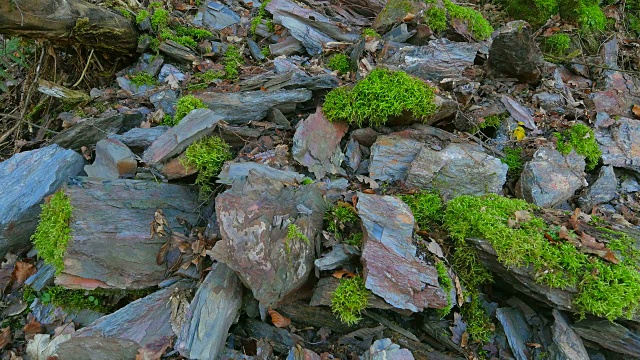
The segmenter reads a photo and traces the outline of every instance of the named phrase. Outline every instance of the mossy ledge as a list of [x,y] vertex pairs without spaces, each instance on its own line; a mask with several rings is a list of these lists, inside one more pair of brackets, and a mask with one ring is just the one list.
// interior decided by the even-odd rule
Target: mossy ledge
[[405,112],[416,118],[425,119],[436,112],[435,97],[434,89],[424,82],[401,71],[392,71],[378,68],[374,70],[365,78],[359,82],[352,88],[343,87],[334,89],[326,95],[323,111],[329,121],[344,121],[362,128],[367,123],[372,126],[379,126],[385,124],[389,118],[402,116]]
[[68,244],[71,239],[71,230],[69,224],[72,214],[72,209],[69,198],[61,189],[53,195],[41,206],[42,210],[40,215],[40,219],[35,232],[32,236],[31,240],[38,251],[38,256],[56,269],[56,274],[61,273],[64,269],[64,264],[63,260]]

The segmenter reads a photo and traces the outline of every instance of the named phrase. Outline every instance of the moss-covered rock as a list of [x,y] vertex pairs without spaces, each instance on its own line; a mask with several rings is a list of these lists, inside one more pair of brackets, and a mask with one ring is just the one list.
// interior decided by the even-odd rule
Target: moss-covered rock
[[66,252],[67,246],[71,238],[69,223],[72,213],[72,208],[68,197],[61,189],[46,201],[42,206],[42,210],[37,228],[31,239],[35,247],[38,251],[38,256],[56,269],[57,274],[61,273],[64,269],[64,264],[63,259]]
[[416,15],[421,11],[425,9],[425,4],[423,1],[401,0],[389,0],[384,8],[375,19],[372,25],[373,29],[378,32],[383,33],[385,32],[395,24],[402,22],[402,19],[409,13]]

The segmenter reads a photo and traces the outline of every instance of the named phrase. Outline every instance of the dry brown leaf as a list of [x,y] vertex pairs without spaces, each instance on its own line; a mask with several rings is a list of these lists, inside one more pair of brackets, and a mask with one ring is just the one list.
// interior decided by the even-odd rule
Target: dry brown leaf
[[336,271],[331,275],[336,278],[341,279],[346,276],[347,277],[352,278],[358,275],[345,269],[341,269],[341,270]]
[[38,334],[43,332],[43,328],[41,324],[33,317],[30,322],[25,325],[23,329],[24,334],[26,339],[29,340],[33,338],[35,334]]
[[638,118],[640,118],[640,106],[634,104],[632,108],[632,111],[634,115]]
[[460,347],[465,348],[468,346],[469,335],[468,332],[464,332],[462,335],[460,345]]
[[279,328],[285,328],[291,324],[291,320],[288,318],[278,313],[277,311],[273,310],[269,310],[268,312],[271,318],[273,325]]
[[17,285],[21,285],[31,276],[36,273],[36,269],[34,265],[26,262],[18,261],[15,265],[13,273],[13,276],[17,284]]
[[526,346],[538,349],[539,348],[543,347],[542,346],[541,344],[537,343],[529,342],[531,343],[525,343]]
[[416,15],[412,13],[408,13],[404,16],[403,20],[404,22],[408,22],[414,19]]
[[561,226],[559,230],[558,231],[558,236],[561,240],[562,239],[569,241],[574,240],[570,237],[568,229],[567,230],[566,226]]
[[364,189],[362,192],[366,194],[375,194],[375,191],[371,189]]
[[605,248],[605,244],[597,242],[595,238],[587,233],[583,232],[581,235],[580,240],[583,245],[593,249],[600,250],[606,249]]
[[5,327],[0,330],[0,349],[4,348],[4,347],[12,342],[12,335],[10,327]]

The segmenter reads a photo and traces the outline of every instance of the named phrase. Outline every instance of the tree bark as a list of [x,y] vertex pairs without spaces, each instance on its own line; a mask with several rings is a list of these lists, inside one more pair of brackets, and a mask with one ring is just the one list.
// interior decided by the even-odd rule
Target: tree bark
[[0,1],[0,33],[35,39],[45,39],[59,46],[66,46],[76,44],[92,49],[120,54],[133,53],[137,47],[138,31],[132,21],[106,8],[101,7],[82,0],[19,0],[9,1]]

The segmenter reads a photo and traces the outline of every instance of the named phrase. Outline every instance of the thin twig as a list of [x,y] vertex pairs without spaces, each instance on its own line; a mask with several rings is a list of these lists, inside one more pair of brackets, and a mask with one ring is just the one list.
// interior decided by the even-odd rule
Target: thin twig
[[91,61],[94,50],[92,49],[89,56],[86,64],[84,68],[80,78],[76,83],[72,85],[72,88],[78,86],[83,79],[85,75]]

